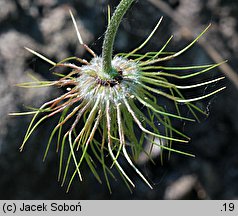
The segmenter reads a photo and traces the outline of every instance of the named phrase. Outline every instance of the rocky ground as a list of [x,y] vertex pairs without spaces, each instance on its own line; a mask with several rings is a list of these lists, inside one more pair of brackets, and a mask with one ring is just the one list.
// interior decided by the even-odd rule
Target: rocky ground
[[[182,131],[186,132],[192,139],[189,145],[181,148],[195,154],[197,158],[191,158],[175,154],[162,166],[158,160],[156,166],[145,162],[140,167],[154,185],[154,190],[148,189],[137,177],[132,171],[131,175],[137,186],[132,194],[118,181],[113,183],[113,195],[109,194],[106,185],[99,185],[89,171],[85,170],[85,179],[82,183],[74,182],[69,194],[65,193],[66,188],[61,188],[57,180],[58,157],[53,148],[50,152],[48,159],[42,164],[42,158],[49,133],[52,128],[52,122],[47,122],[35,132],[22,153],[18,150],[30,119],[26,117],[10,117],[7,113],[24,110],[26,106],[39,106],[48,99],[59,94],[59,90],[50,88],[42,89],[20,89],[14,84],[29,81],[28,72],[41,79],[46,80],[55,78],[49,70],[49,65],[27,52],[23,47],[27,46],[44,54],[55,61],[74,55],[88,57],[78,43],[68,11],[69,7],[76,14],[80,31],[85,42],[100,54],[107,16],[106,8],[109,1],[103,0],[74,1],[56,0],[0,0],[0,134],[0,199],[238,199],[238,193],[238,102],[238,90],[235,84],[235,78],[227,79],[223,83],[228,87],[225,91],[203,102],[203,106],[211,115],[200,123],[184,124],[180,126]],[[149,33],[162,14],[165,20],[158,32],[148,45],[148,49],[160,48],[169,36],[173,33],[174,37],[170,50],[178,50],[188,42],[183,26],[190,24],[190,29],[196,34],[212,21],[213,26],[205,36],[208,44],[218,51],[222,58],[229,60],[229,65],[236,70],[238,63],[238,4],[236,0],[208,0],[171,0],[163,1],[173,12],[170,18],[165,9],[155,4],[156,1],[139,0],[128,13],[121,26],[115,46],[115,52],[128,51],[137,46]],[[176,60],[176,65],[197,64],[213,62],[206,50],[198,44],[189,52]],[[217,70],[211,76],[218,76],[224,72]],[[110,1],[112,8],[120,1]],[[181,20],[173,19],[176,14],[180,14]]]

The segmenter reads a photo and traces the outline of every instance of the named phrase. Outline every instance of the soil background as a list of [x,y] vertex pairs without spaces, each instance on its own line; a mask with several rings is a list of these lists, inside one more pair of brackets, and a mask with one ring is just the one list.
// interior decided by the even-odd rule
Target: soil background
[[[136,185],[132,195],[120,180],[111,183],[113,192],[111,196],[105,184],[100,185],[88,170],[84,170],[84,182],[75,181],[69,193],[57,182],[58,158],[54,148],[51,148],[47,159],[43,164],[42,159],[49,133],[57,119],[46,122],[33,134],[22,153],[18,151],[31,117],[9,117],[8,113],[26,110],[25,106],[38,107],[50,98],[60,95],[60,90],[51,88],[41,89],[22,89],[15,86],[16,83],[24,82],[29,80],[28,73],[32,74],[43,80],[55,80],[49,65],[25,50],[24,46],[34,49],[55,61],[59,61],[69,56],[78,56],[88,59],[89,57],[79,44],[67,9],[72,9],[76,17],[84,42],[90,46],[96,53],[100,54],[102,42],[107,22],[107,6],[109,2],[113,11],[119,1],[96,0],[80,0],[76,1],[54,0],[0,0],[0,199],[238,199],[238,193],[238,93],[234,78],[227,78],[222,84],[227,86],[226,90],[198,104],[209,112],[209,117],[198,123],[176,125],[191,138],[190,144],[180,148],[195,154],[197,158],[192,158],[172,153],[171,159],[162,166],[158,160],[157,166],[145,162],[141,164],[140,168],[154,185],[154,191],[146,187],[132,170],[130,174]],[[196,35],[204,29],[209,23],[213,24],[208,33],[204,35],[207,45],[212,46],[222,58],[229,60],[229,64],[235,71],[238,67],[238,0],[174,0],[162,1],[170,11],[170,17],[164,8],[156,5],[156,1],[138,0],[124,18],[117,36],[114,52],[129,51],[139,45],[151,31],[160,17],[165,16],[162,25],[143,52],[159,50],[171,34],[175,36],[169,47],[172,50],[179,50],[191,40],[185,26]],[[214,62],[202,46],[196,44],[192,49],[172,62],[176,65],[193,65],[210,63]],[[223,76],[223,71],[217,69],[209,75],[213,77]],[[180,19],[175,18],[176,14],[180,15]]]

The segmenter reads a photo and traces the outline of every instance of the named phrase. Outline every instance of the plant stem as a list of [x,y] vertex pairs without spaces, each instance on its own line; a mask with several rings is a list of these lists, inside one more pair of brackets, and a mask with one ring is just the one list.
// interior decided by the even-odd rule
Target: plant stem
[[112,78],[113,78],[118,75],[118,72],[114,69],[113,68],[111,63],[112,59],[112,55],[114,42],[117,31],[123,17],[130,6],[134,1],[135,0],[121,0],[121,1],[114,12],[106,31],[103,43],[102,53],[103,63],[103,73],[108,75]]

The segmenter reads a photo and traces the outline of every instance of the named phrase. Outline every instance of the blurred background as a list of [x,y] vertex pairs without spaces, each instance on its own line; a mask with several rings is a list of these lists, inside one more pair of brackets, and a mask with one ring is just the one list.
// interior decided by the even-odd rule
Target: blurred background
[[75,15],[83,39],[97,54],[101,54],[101,46],[107,22],[107,5],[110,4],[113,11],[120,0],[68,0],[0,0],[0,199],[238,199],[238,193],[238,82],[238,16],[238,0],[137,0],[123,20],[116,40],[114,52],[129,51],[139,45],[151,31],[160,17],[164,15],[164,19],[158,31],[143,52],[159,50],[172,33],[175,37],[167,49],[174,51],[181,49],[208,25],[212,22],[212,27],[194,47],[173,62],[174,65],[192,65],[212,63],[227,59],[229,63],[213,71],[209,76],[216,77],[224,75],[228,78],[222,84],[228,86],[226,90],[199,104],[209,113],[209,117],[200,123],[178,124],[179,129],[191,137],[191,142],[184,149],[195,154],[197,158],[192,158],[172,153],[172,158],[161,165],[159,158],[156,165],[145,162],[140,163],[139,167],[154,186],[154,190],[148,189],[133,171],[129,174],[137,186],[131,194],[121,182],[120,177],[117,182],[112,182],[113,193],[110,195],[106,185],[98,183],[88,169],[83,170],[84,182],[74,181],[69,193],[57,182],[58,162],[59,157],[51,147],[47,160],[43,164],[42,159],[49,135],[57,119],[45,122],[32,136],[21,154],[19,148],[31,117],[10,117],[7,113],[25,111],[27,106],[38,107],[50,98],[60,95],[60,90],[51,88],[40,89],[23,89],[13,86],[17,83],[29,81],[28,73],[32,74],[42,80],[55,80],[49,65],[25,50],[24,46],[34,49],[55,61],[59,61],[69,56],[78,56],[88,59],[84,49],[79,45],[69,14],[68,9],[72,10]]

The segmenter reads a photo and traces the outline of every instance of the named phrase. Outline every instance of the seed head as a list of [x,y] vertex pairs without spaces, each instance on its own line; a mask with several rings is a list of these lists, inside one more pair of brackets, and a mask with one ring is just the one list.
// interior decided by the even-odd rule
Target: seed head
[[[101,165],[108,188],[111,192],[109,177],[116,178],[110,168],[115,166],[128,188],[135,185],[117,159],[123,157],[147,185],[151,188],[153,187],[134,164],[144,150],[143,146],[147,142],[160,147],[161,151],[166,150],[192,156],[191,154],[177,150],[172,147],[172,141],[184,143],[188,142],[189,138],[174,128],[171,123],[171,118],[187,121],[195,121],[181,115],[178,106],[182,104],[189,109],[196,120],[197,118],[196,112],[205,113],[191,102],[206,98],[224,89],[220,88],[205,95],[186,99],[183,95],[183,90],[196,88],[217,82],[225,77],[223,77],[190,85],[181,86],[174,84],[172,80],[181,80],[201,75],[215,68],[222,63],[197,66],[187,66],[169,67],[158,65],[163,61],[174,59],[186,51],[206,32],[208,27],[193,41],[183,49],[177,52],[166,52],[167,47],[172,38],[171,36],[158,52],[148,52],[143,54],[139,52],[147,43],[161,23],[162,17],[152,32],[140,46],[128,53],[121,53],[114,56],[112,60],[112,73],[108,74],[103,69],[103,58],[95,54],[88,46],[84,44],[77,28],[75,20],[71,12],[70,12],[81,45],[92,55],[92,59],[89,61],[76,57],[65,59],[58,63],[53,62],[37,52],[28,48],[26,49],[56,67],[67,67],[73,70],[67,75],[59,75],[60,79],[56,81],[36,81],[29,83],[23,83],[18,86],[25,87],[59,86],[69,90],[60,96],[45,103],[36,111],[32,111],[20,114],[30,114],[34,115],[24,138],[21,151],[30,136],[39,124],[46,119],[59,114],[59,121],[51,133],[44,157],[45,159],[54,136],[58,133],[58,140],[57,151],[60,151],[60,162],[58,179],[64,184],[70,171],[69,167],[73,165],[75,169],[70,175],[67,191],[76,175],[82,180],[81,163],[86,163],[98,181],[102,182],[101,177],[96,169],[96,163]],[[175,104],[177,113],[171,113],[166,110],[164,105],[160,103],[162,97],[172,101],[171,105]],[[109,166],[105,161],[109,153],[113,165]],[[187,71],[186,75],[178,75],[175,71]],[[73,64],[70,60],[76,60],[79,64]],[[40,112],[45,115],[38,119]],[[62,135],[63,127],[67,131]],[[65,148],[70,150],[67,156]],[[146,152],[150,160],[150,152]],[[158,128],[158,121],[161,126]],[[72,122],[69,126],[68,121]]]

